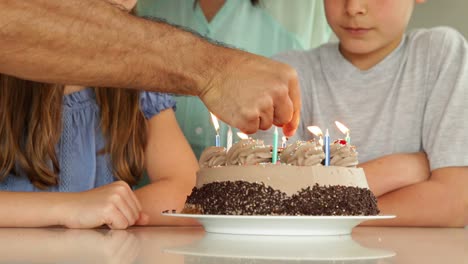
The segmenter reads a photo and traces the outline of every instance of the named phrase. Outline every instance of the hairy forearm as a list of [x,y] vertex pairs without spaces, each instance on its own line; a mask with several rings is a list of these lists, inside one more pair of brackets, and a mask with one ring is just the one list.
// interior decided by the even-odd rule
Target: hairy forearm
[[430,175],[429,163],[424,152],[418,153],[404,153],[394,154],[386,156],[360,164],[359,167],[363,168],[365,172],[369,186],[373,193],[378,197],[389,192],[414,184],[427,180]]
[[58,225],[62,225],[63,207],[64,198],[71,195],[67,193],[33,192],[29,193],[23,192],[0,192],[0,227],[41,227]]
[[31,0],[25,1],[1,0],[0,8],[0,72],[22,78],[44,82],[95,86],[128,87],[196,95],[200,94],[200,89],[208,83],[221,64],[226,63],[224,55],[236,51],[216,46],[189,33],[177,29],[164,23],[153,22],[130,15],[105,1],[87,0]]

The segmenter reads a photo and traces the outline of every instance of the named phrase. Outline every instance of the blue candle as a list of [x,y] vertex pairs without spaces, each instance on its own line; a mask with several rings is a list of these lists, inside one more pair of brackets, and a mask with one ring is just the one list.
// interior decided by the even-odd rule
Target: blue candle
[[210,112],[211,117],[216,133],[215,141],[215,145],[216,147],[220,147],[220,142],[219,127],[220,129],[219,123],[216,117],[211,113]]
[[275,164],[277,163],[277,158],[278,152],[277,154],[278,148],[278,130],[276,126],[275,127],[275,128],[273,136],[273,141],[272,158],[272,163]]
[[326,130],[325,139],[325,166],[330,166],[330,138],[328,129]]
[[220,135],[218,134],[216,134],[215,141],[215,145],[216,147],[220,147]]

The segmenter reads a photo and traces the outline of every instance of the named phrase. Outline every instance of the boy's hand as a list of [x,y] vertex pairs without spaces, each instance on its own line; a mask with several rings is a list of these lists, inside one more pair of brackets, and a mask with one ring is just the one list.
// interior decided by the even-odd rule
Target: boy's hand
[[79,193],[74,193],[69,196],[65,202],[65,208],[63,214],[63,225],[70,228],[93,228],[105,225],[112,229],[124,229],[137,223],[141,225],[145,224],[148,220],[148,216],[142,213],[142,208],[138,200],[128,184],[122,181],[118,181],[95,189]]

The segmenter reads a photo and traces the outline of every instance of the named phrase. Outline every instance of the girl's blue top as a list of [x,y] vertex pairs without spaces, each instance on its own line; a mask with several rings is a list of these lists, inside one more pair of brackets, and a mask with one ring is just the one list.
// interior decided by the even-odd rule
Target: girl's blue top
[[[111,183],[116,180],[113,174],[109,155],[98,154],[99,151],[103,149],[106,143],[100,127],[100,109],[97,103],[93,89],[87,87],[87,89],[64,96],[63,100],[62,131],[60,140],[56,147],[57,155],[60,167],[59,180],[58,185],[50,187],[45,190],[41,190],[32,185],[27,176],[22,173],[20,168],[16,168],[17,175],[10,174],[4,180],[0,182],[0,190],[5,191],[19,191],[23,192],[42,191],[65,192],[79,192],[88,190]],[[170,95],[161,93],[147,92],[141,92],[140,97],[140,107],[147,120],[168,108],[175,108],[175,102]]]

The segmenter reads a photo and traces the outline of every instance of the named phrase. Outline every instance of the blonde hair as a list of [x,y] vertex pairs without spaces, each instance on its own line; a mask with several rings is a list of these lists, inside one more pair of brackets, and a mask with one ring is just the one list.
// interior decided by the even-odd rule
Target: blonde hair
[[[10,173],[16,174],[17,165],[26,174],[32,184],[41,189],[59,184],[58,174],[60,170],[55,148],[60,138],[62,126],[57,120],[61,120],[64,85],[47,84],[24,80],[10,76],[0,74],[0,180],[4,180]],[[129,89],[94,88],[97,102],[101,110],[101,127],[106,143],[105,148],[99,151],[96,155],[110,154],[112,167],[115,177],[132,185],[136,184],[142,175],[144,168],[144,152],[147,134],[146,121],[140,108],[138,91]]]

